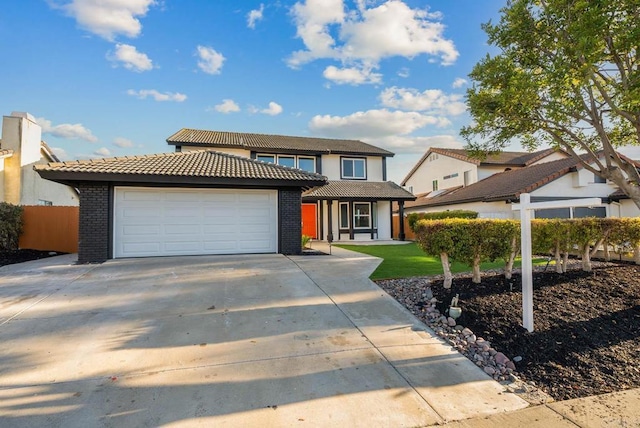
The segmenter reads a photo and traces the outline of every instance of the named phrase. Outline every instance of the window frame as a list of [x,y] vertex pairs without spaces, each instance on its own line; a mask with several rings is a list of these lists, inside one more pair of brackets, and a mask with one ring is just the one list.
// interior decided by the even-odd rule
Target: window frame
[[439,190],[439,184],[437,179],[436,179],[432,181],[432,191],[436,191]]
[[[345,230],[350,228],[349,227],[350,222],[349,203],[347,202],[339,202],[339,214],[338,212],[339,220],[339,229]],[[343,214],[343,207],[346,207],[346,215]],[[346,221],[346,225],[342,224],[345,219]]]
[[[315,173],[316,171],[316,157],[310,156],[297,156],[297,160],[296,162],[297,168],[302,170],[305,171]],[[311,171],[300,167],[300,161],[301,159],[308,160],[310,160],[313,166],[312,170]]]
[[[367,158],[359,157],[341,157],[340,160],[341,179],[358,180],[367,180]],[[352,167],[353,175],[349,176],[345,175],[345,161],[349,161],[352,163]],[[363,177],[356,176],[356,170],[355,163],[357,162],[362,162],[363,166]]]
[[[277,155],[277,165],[292,168],[297,168],[297,160],[295,155],[279,155],[281,154]],[[293,161],[293,165],[282,165],[280,162],[281,159],[289,159]]]
[[[353,202],[353,230],[360,230],[364,229],[369,230],[372,228],[372,208],[371,203],[367,202]],[[368,218],[368,225],[364,226],[356,226],[357,222],[356,219]],[[362,206],[366,206],[368,210],[368,214],[358,214],[357,207],[358,205]]]
[[[263,162],[268,163],[276,164],[276,159],[277,161],[276,155],[272,154],[256,154],[256,160]],[[263,159],[260,159],[261,157],[264,158],[270,158],[273,160],[269,161]]]

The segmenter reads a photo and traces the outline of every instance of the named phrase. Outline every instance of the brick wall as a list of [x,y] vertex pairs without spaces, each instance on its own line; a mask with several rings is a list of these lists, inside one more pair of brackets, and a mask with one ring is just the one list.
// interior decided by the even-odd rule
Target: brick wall
[[84,263],[105,262],[109,257],[109,241],[110,237],[109,230],[109,188],[108,184],[95,183],[83,183],[79,185],[80,199],[79,228],[78,262]]
[[302,233],[301,216],[301,192],[298,188],[297,190],[281,190],[278,192],[279,202],[279,253],[289,255],[301,254],[301,237]]

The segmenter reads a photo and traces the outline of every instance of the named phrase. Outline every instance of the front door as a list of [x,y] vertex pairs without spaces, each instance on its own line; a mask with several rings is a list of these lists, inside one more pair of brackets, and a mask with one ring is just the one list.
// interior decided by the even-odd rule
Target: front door
[[302,204],[302,234],[310,237],[317,240],[317,204]]

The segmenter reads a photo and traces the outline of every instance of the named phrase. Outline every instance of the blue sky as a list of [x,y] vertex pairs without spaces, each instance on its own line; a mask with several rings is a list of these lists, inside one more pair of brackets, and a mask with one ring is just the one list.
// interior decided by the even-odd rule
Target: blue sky
[[258,1],[194,0],[24,0],[5,2],[0,13],[0,53],[4,61],[0,82],[0,110],[4,116],[14,111],[29,111],[43,127],[43,139],[64,159],[107,157],[172,151],[165,138],[184,127],[228,131],[359,139],[397,153],[389,162],[389,179],[399,182],[429,146],[462,147],[458,130],[470,120],[464,106],[464,93],[468,85],[467,73],[490,50],[480,24],[496,18],[505,0],[405,0],[401,1],[343,0]]

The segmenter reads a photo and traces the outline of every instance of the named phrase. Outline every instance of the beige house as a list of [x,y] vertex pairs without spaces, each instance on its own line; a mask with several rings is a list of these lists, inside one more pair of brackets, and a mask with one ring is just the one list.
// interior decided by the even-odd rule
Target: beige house
[[12,112],[10,116],[4,116],[2,124],[2,138],[0,142],[0,202],[6,202],[16,205],[41,205],[78,206],[79,201],[77,192],[74,188],[42,179],[34,170],[34,165],[43,164],[59,161],[52,151],[41,138],[42,130],[30,114],[22,112]]

